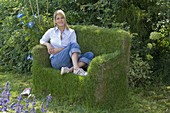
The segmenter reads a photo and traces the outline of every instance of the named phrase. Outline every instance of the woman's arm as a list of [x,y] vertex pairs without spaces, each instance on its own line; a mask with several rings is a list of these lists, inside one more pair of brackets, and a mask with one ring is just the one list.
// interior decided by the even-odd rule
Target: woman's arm
[[50,54],[55,54],[63,50],[65,48],[53,48],[51,44],[49,43],[43,43],[43,45],[45,45],[47,47],[49,55]]
[[52,54],[55,54],[63,50],[65,48],[54,48]]
[[61,51],[62,50],[64,49],[62,48],[55,48],[49,43],[50,37],[50,35],[53,30],[52,28],[50,29],[44,34],[40,40],[40,44],[45,45],[47,48],[49,54],[55,54]]

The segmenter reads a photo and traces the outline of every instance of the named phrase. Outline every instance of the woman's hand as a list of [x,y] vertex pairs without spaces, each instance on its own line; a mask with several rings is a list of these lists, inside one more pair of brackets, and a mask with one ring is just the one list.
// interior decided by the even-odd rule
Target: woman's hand
[[49,44],[46,44],[48,51],[49,54],[53,54],[54,53],[54,49],[51,44],[47,43]]
[[48,53],[51,54],[55,54],[63,50],[65,48],[53,48],[51,44],[49,43],[47,43],[43,44],[47,46]]
[[55,54],[63,50],[65,48],[54,48],[52,52],[52,54]]

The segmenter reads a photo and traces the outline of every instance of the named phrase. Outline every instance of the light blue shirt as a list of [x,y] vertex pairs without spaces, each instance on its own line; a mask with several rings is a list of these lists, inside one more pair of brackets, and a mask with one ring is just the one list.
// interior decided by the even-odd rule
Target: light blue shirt
[[[66,27],[61,35],[61,31],[57,28],[59,27],[53,27],[55,28],[51,28],[47,30],[45,34],[44,34],[40,40],[40,44],[43,44],[47,42],[50,42],[53,47],[56,48],[65,48],[68,44],[73,43],[77,43],[76,35],[75,30],[71,29],[72,28],[66,29]],[[62,41],[60,37],[60,36],[62,35]]]

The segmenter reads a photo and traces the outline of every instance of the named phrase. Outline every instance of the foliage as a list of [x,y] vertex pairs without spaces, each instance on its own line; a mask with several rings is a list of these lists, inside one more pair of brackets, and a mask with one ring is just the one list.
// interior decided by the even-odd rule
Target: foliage
[[161,38],[155,40],[156,35],[153,36],[155,38],[151,38],[152,36],[153,35],[152,33],[150,34],[150,39],[147,41],[154,47],[150,48],[147,48],[147,54],[151,55],[153,58],[154,59],[150,59],[149,62],[153,66],[154,76],[157,76],[157,80],[158,78],[161,82],[163,78],[164,79],[163,81],[168,83],[168,81],[170,78],[169,74],[170,72],[170,67],[169,63],[170,55],[170,18],[169,20],[170,14],[170,9],[169,11],[170,2],[165,0],[164,0],[157,2],[157,7],[159,7],[159,10],[157,10],[154,8],[155,9],[153,14],[157,13],[157,16],[155,18],[156,22],[153,24],[153,28],[152,28],[155,32],[159,32],[160,36],[159,37]]
[[129,78],[129,83],[131,87],[138,87],[150,85],[152,81],[153,81],[150,73],[152,72],[151,69],[150,65],[145,61],[144,62],[140,56],[139,58],[139,54],[134,54],[136,55],[131,55],[131,61],[133,62],[130,62]]
[[[8,71],[12,70],[15,72],[27,72],[30,70],[31,64],[31,51],[32,47],[38,43],[39,43],[39,39],[47,28],[51,25],[48,21],[45,15],[38,15],[40,16],[32,15],[30,11],[29,13],[30,8],[25,7],[24,9],[24,5],[21,9],[21,10],[15,6],[9,6],[7,5],[11,3],[5,2],[4,4],[6,5],[7,9],[11,9],[9,8],[13,7],[11,12],[8,13],[16,12],[12,14],[8,14],[11,16],[5,16],[2,22],[2,26],[1,37],[2,37],[1,42],[0,56],[1,60],[0,64]],[[17,2],[16,1],[16,5],[21,3]]]
[[[170,90],[170,86],[156,86],[150,85],[149,87],[145,88],[130,88],[128,94],[130,99],[128,105],[121,109],[112,110],[110,109],[102,109],[96,106],[92,107],[91,106],[87,107],[86,105],[78,104],[77,102],[73,103],[69,103],[68,100],[62,100],[59,98],[54,99],[54,97],[52,100],[49,106],[49,113],[62,113],[60,112],[67,113],[71,113],[69,112],[76,113],[145,113],[143,112],[152,113],[169,113],[170,109],[170,101],[169,96]],[[10,103],[18,101],[16,99],[19,94],[27,87],[31,87],[32,89],[32,78],[31,76],[15,74],[4,73],[0,73],[0,87],[3,88],[3,87],[6,83],[6,81],[9,81],[11,85],[11,96],[10,100],[12,102]],[[39,108],[43,102],[46,95],[41,94],[41,97],[34,95],[37,97],[36,104],[35,108],[37,113],[41,113]],[[23,100],[27,99],[23,96]],[[34,90],[32,90],[33,95],[34,94]]]
[[[139,57],[142,57],[142,60],[148,62],[152,70],[153,77],[157,77],[163,79],[160,77],[168,76],[169,71],[168,70],[169,65],[166,63],[170,55],[168,46],[169,40],[170,24],[169,20],[170,14],[169,5],[170,7],[170,2],[167,0],[127,0],[69,0],[11,0],[9,3],[8,0],[1,0],[0,9],[0,15],[1,13],[0,22],[0,27],[2,30],[0,34],[1,39],[0,42],[0,66],[4,67],[6,71],[11,70],[18,72],[30,72],[30,69],[32,62],[31,60],[25,60],[31,56],[31,52],[32,47],[38,43],[41,37],[48,28],[53,27],[52,15],[55,10],[60,9],[64,10],[66,14],[68,23],[71,25],[75,25],[79,24],[84,25],[93,25],[110,28],[115,28],[115,27],[123,29],[128,30],[135,35],[132,41],[132,45],[131,50],[132,54],[139,54]],[[161,37],[159,40],[155,40],[149,39],[150,34],[155,31],[161,33]],[[29,22],[33,22],[33,27],[29,29],[27,25]],[[16,18],[18,14],[24,14],[23,18]],[[148,48],[148,46],[152,46],[152,48]]]
[[[36,113],[36,109],[38,108],[35,108],[36,104],[36,100],[35,96],[31,95],[32,94],[26,95],[29,97],[25,98],[24,97],[25,95],[20,94],[17,98],[15,102],[15,100],[11,100],[12,95],[11,94],[11,85],[8,80],[5,85],[3,91],[0,87],[0,91],[1,89],[2,91],[0,95],[0,107],[1,105],[0,111],[3,112],[8,112],[6,111],[10,112],[15,111],[17,113],[28,113],[29,110],[32,113]],[[47,112],[49,106],[49,102],[51,101],[52,96],[49,94],[46,98],[46,106],[45,108],[43,102],[41,106],[41,112]],[[28,105],[32,104],[31,107]]]
[[169,70],[170,66],[169,68],[170,52],[170,36],[167,36],[170,34],[166,31],[168,30],[163,28],[159,30],[164,32],[152,32],[150,35],[150,42],[148,43],[147,50],[148,54],[147,55],[147,59],[150,61],[148,62],[154,66],[153,69],[154,72],[156,76],[157,74],[157,79],[163,81],[160,79],[168,79],[167,81],[166,81],[167,83],[169,79],[169,76],[170,75],[168,75],[170,71]]
[[166,113],[170,112],[170,103],[168,95],[169,95],[170,87],[170,86],[158,86],[160,85],[154,86],[153,85],[148,87],[142,88],[134,88],[129,90],[131,90],[129,96],[130,94],[131,100],[132,98],[132,103],[131,103],[133,106],[132,110],[133,109],[137,109],[136,113],[145,113],[143,112],[152,113]]
[[[150,66],[152,71],[151,70],[150,76],[153,80],[154,78],[157,84],[158,81],[162,82],[162,78],[167,77],[168,77],[168,70],[170,67],[166,63],[170,57],[169,52],[169,43],[170,21],[169,23],[170,12],[169,8],[170,6],[170,2],[166,0],[147,0],[149,1],[143,0],[137,0],[139,1],[133,0],[123,0],[123,2],[118,2],[119,6],[120,6],[118,11],[116,13],[116,21],[121,22],[128,22],[126,23],[130,25],[130,31],[135,34],[133,39],[132,40],[132,46],[131,51],[132,55],[137,54],[141,57],[143,61],[147,62]],[[160,33],[162,38],[156,41],[149,38],[151,32],[155,32],[154,31]],[[134,62],[135,59],[131,59],[131,62]],[[133,68],[135,67],[130,67]]]
[[[41,1],[35,0],[37,1],[29,0],[27,1],[19,0],[16,2],[13,0],[10,2],[6,1],[2,1],[1,5],[2,5],[1,9],[6,11],[4,12],[6,13],[0,12],[4,16],[0,17],[2,18],[1,25],[2,31],[0,35],[2,37],[0,42],[0,46],[2,47],[0,50],[0,59],[1,57],[0,65],[4,67],[6,71],[10,71],[11,70],[15,72],[29,72],[32,62],[30,59],[31,57],[31,51],[32,47],[39,43],[39,40],[45,31],[49,28],[53,26],[52,16],[54,11],[57,9],[62,9],[65,11],[68,18],[67,19],[70,24],[84,24],[89,25],[93,24],[98,26],[109,27],[117,27],[124,28],[122,27],[126,24],[125,23],[121,24],[117,23],[114,22],[114,12],[109,8],[113,8],[113,7],[109,1],[105,3],[101,1],[92,3],[90,1],[86,4],[82,3],[79,1],[75,2],[74,0],[69,1],[60,1],[62,0],[56,1],[44,1],[46,0]],[[32,24],[30,25],[32,26],[28,26],[28,23]],[[15,4],[12,4],[12,2],[15,2]],[[110,17],[111,14],[111,19]]]

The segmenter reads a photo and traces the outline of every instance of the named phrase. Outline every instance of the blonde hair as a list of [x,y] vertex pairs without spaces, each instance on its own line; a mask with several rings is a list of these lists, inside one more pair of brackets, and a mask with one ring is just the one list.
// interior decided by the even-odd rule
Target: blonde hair
[[56,16],[60,14],[64,17],[65,21],[65,25],[66,29],[69,29],[69,25],[67,23],[65,14],[62,10],[58,10],[54,12],[53,18],[54,22],[54,26],[57,26],[55,19],[56,19]]

